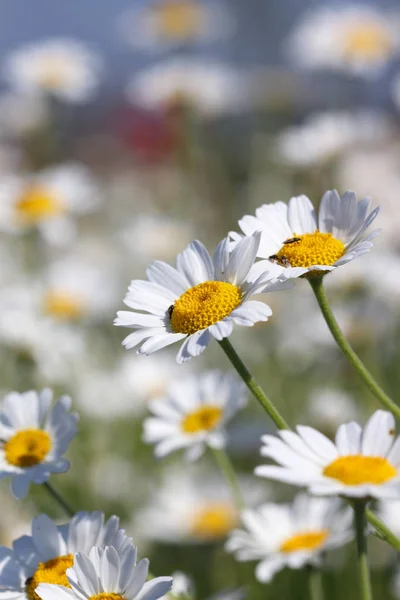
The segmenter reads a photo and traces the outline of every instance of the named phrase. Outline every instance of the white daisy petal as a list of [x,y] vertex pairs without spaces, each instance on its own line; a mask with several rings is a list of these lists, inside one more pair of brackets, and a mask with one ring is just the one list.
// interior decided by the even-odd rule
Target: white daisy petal
[[307,196],[301,195],[290,199],[288,207],[288,221],[294,234],[299,235],[306,233],[313,233],[317,228],[317,222],[315,210],[311,202]]
[[240,285],[247,277],[257,255],[258,249],[260,243],[261,235],[258,231],[252,235],[241,240],[233,250],[226,268],[225,280],[234,285]]
[[184,275],[190,286],[194,286],[205,281],[214,279],[214,269],[212,261],[208,252],[202,243],[196,240],[191,244],[181,253],[177,256],[177,269]]
[[182,274],[166,263],[161,261],[154,261],[147,270],[147,274],[149,281],[159,285],[174,293],[178,297],[191,285]]
[[391,413],[380,410],[374,413],[365,426],[362,438],[361,453],[370,456],[386,456],[393,443],[395,428],[395,421],[393,416]]

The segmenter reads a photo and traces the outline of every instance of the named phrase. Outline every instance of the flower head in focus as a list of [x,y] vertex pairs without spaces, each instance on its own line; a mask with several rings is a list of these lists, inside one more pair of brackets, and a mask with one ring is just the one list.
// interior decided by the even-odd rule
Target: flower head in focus
[[37,596],[43,600],[93,600],[103,600],[107,598],[115,600],[156,600],[164,595],[172,588],[172,577],[158,577],[147,581],[149,563],[148,559],[143,559],[136,564],[137,550],[130,544],[118,549],[112,546],[101,547],[97,546],[93,547],[87,555],[80,551],[75,555],[73,565],[67,570],[66,577],[68,584],[68,588],[62,585],[54,585],[47,583],[41,583],[36,590]]
[[[262,275],[263,269],[268,269],[271,260],[285,267],[287,278],[296,278],[302,276],[320,276],[341,266],[369,251],[373,246],[372,241],[381,231],[376,229],[367,235],[366,231],[378,214],[379,207],[370,212],[371,201],[368,197],[358,201],[355,193],[347,190],[341,198],[336,190],[325,192],[320,204],[318,218],[309,197],[303,195],[291,198],[288,205],[282,202],[263,205],[256,210],[256,216],[245,215],[238,223],[245,236],[252,236],[256,230],[262,234],[257,256],[269,260],[257,262],[255,272]],[[231,238],[237,243],[243,236],[231,231]]]
[[46,482],[52,473],[63,473],[69,469],[69,461],[62,457],[67,449],[70,442],[77,432],[77,415],[69,412],[71,405],[71,399],[66,396],[61,397],[51,409],[52,394],[51,390],[46,389],[39,393],[32,391],[23,393],[11,392],[4,397],[0,413],[0,478],[11,477],[11,488],[14,495],[18,498],[26,497],[31,482],[39,484]]
[[13,550],[5,547],[0,547],[0,585],[2,596],[5,600],[39,600],[35,590],[40,583],[51,583],[69,586],[66,571],[74,564],[74,554],[79,551],[88,554],[93,547],[97,545],[101,546],[112,545],[119,551],[132,545],[132,540],[125,535],[125,531],[119,528],[119,520],[115,515],[106,521],[103,512],[79,512],[65,525],[56,525],[46,514],[39,515],[32,520],[32,536],[24,535],[13,542]]
[[101,58],[83,43],[70,39],[54,38],[30,44],[13,51],[6,58],[3,67],[4,75],[13,88],[24,93],[41,93],[53,95],[64,101],[72,103],[80,103],[88,101],[94,95],[99,83],[102,67]]
[[198,375],[192,375],[180,381],[176,381],[170,388],[165,398],[158,398],[150,402],[149,407],[153,415],[144,421],[144,441],[155,444],[155,456],[162,457],[179,448],[185,448],[187,459],[195,460],[204,452],[205,444],[218,449],[225,445],[225,425],[245,403],[246,399],[244,385],[233,376],[217,371],[209,371]]
[[293,61],[303,67],[335,70],[368,77],[372,76],[394,56],[399,47],[398,27],[399,23],[399,12],[385,12],[371,5],[352,4],[342,6],[321,7],[309,13],[296,27],[288,41],[288,51]]
[[6,176],[0,179],[0,231],[19,232],[37,228],[42,236],[48,243],[59,246],[69,243],[75,236],[75,226],[71,216],[85,214],[94,210],[99,202],[99,192],[91,174],[84,166],[77,164],[66,164],[47,168],[39,172],[30,174],[18,174]]
[[286,567],[298,569],[308,566],[318,566],[321,562],[323,553],[327,551],[341,546],[351,539],[352,510],[348,507],[343,508],[338,499],[312,498],[304,494],[298,494],[292,504],[283,504],[267,503],[254,510],[246,509],[240,514],[245,529],[232,531],[225,549],[234,553],[237,559],[242,561],[257,560],[256,576],[258,580],[264,583],[270,582],[276,573]]
[[289,431],[279,431],[279,438],[268,434],[262,438],[263,444],[261,451],[262,456],[274,459],[280,466],[258,466],[254,472],[260,476],[307,488],[312,495],[339,495],[351,498],[388,498],[396,499],[400,498],[400,437],[394,442],[395,424],[393,414],[378,409],[372,416],[363,429],[354,421],[340,426],[336,434],[335,443],[313,428],[304,426],[297,426],[297,433]]
[[234,325],[252,326],[259,321],[267,321],[271,313],[269,306],[259,301],[250,300],[251,296],[262,290],[272,289],[285,270],[271,263],[270,270],[251,282],[247,280],[254,263],[260,241],[260,234],[256,232],[239,242],[233,252],[229,255],[229,238],[224,239],[218,246],[212,259],[204,246],[198,241],[191,243],[177,258],[176,269],[161,261],[154,261],[147,271],[148,281],[133,280],[130,285],[124,303],[134,311],[118,311],[114,325],[136,329],[122,343],[128,350],[140,344],[138,354],[150,354],[175,342],[183,341],[177,356],[177,362],[181,363],[201,354],[212,339],[221,340],[231,335]]

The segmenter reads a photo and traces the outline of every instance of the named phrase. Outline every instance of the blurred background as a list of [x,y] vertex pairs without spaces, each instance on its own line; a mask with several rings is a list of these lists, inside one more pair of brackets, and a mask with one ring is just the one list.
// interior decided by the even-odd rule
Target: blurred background
[[[111,324],[132,278],[145,279],[145,269],[154,258],[172,262],[189,241],[200,239],[211,251],[244,214],[254,214],[256,207],[304,193],[317,205],[326,189],[351,189],[381,205],[378,227],[384,228],[372,252],[325,279],[334,311],[349,340],[388,393],[396,397],[400,382],[398,338],[400,331],[400,208],[400,9],[397,2],[287,1],[276,3],[259,0],[93,0],[63,3],[52,0],[2,0],[0,7],[0,384],[2,393],[50,386],[58,393],[69,393],[81,417],[80,432],[70,448],[71,470],[55,483],[77,510],[99,510],[120,515],[127,530],[140,545],[140,554],[150,556],[153,575],[183,571],[193,578],[199,599],[227,590],[228,598],[306,598],[303,572],[281,572],[268,587],[256,582],[252,563],[238,563],[222,549],[224,539],[234,520],[200,536],[189,523],[195,507],[218,501],[233,510],[225,484],[207,453],[196,465],[187,466],[179,454],[157,462],[141,439],[147,401],[165,393],[174,378],[216,367],[226,371],[231,367],[215,344],[202,357],[177,367],[174,347],[145,358],[124,350],[120,344],[126,333]],[[295,290],[271,294],[266,299],[275,313],[268,323],[234,332],[232,343],[291,425],[311,424],[332,437],[338,425],[355,418],[363,422],[377,405],[336,349],[305,281],[298,281]],[[259,462],[260,436],[272,426],[253,399],[230,426],[228,450],[252,502],[292,500],[294,489],[254,479],[251,472]],[[0,492],[0,543],[7,544],[29,529],[31,516],[42,510],[60,519],[61,515],[39,486],[26,501],[16,503],[4,482]],[[328,600],[358,594],[352,559],[356,551],[351,544],[327,560],[323,580]],[[400,598],[400,586],[396,584],[396,556],[374,537],[370,544],[375,598]],[[174,534],[154,531],[144,509],[156,507],[177,524]],[[177,499],[187,497],[185,511]]]

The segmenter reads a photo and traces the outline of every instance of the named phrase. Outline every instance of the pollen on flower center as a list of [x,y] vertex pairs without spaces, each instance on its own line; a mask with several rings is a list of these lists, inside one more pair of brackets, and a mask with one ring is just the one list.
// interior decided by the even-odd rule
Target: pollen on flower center
[[89,597],[89,600],[124,600],[123,596],[117,593],[111,593],[103,592]]
[[49,191],[42,188],[33,186],[34,187],[29,187],[22,193],[15,206],[18,218],[21,222],[29,224],[35,224],[40,222],[45,219],[59,215],[63,209],[62,205]]
[[9,464],[23,468],[35,466],[43,461],[51,448],[51,439],[47,432],[37,429],[27,429],[19,431],[4,444],[5,459]]
[[377,484],[382,484],[390,480],[398,475],[397,471],[384,457],[376,457],[357,455],[341,456],[324,468],[323,474],[327,477],[335,479],[346,485]]
[[211,503],[198,510],[193,517],[192,532],[197,538],[208,539],[221,538],[226,536],[237,524],[237,516],[232,506],[228,504],[221,503],[215,502],[217,503]]
[[332,265],[344,254],[345,248],[344,244],[339,240],[333,237],[331,233],[322,233],[317,230],[313,233],[308,233],[291,238],[287,240],[277,254],[277,256],[282,262],[286,259],[290,264],[291,267],[310,267],[314,265]]
[[196,36],[201,25],[202,20],[203,8],[191,0],[167,0],[152,8],[152,13],[154,14],[160,34],[167,40],[188,40]]
[[39,564],[35,572],[26,582],[26,592],[29,600],[40,600],[40,597],[36,594],[35,590],[40,583],[58,584],[69,588],[71,587],[66,576],[66,570],[73,566],[74,558],[72,554],[68,554],[54,558]]
[[229,283],[217,281],[208,281],[197,285],[189,289],[174,303],[170,321],[172,329],[175,333],[179,333],[192,334],[198,331],[203,330],[226,317],[240,304],[242,297],[242,292],[238,287]]
[[76,319],[82,316],[83,308],[81,300],[77,297],[65,292],[54,290],[56,291],[50,291],[45,294],[43,301],[43,309],[45,313],[50,315],[59,319]]
[[382,27],[375,23],[362,23],[347,30],[344,35],[344,50],[345,56],[351,59],[354,58],[375,59],[384,58],[389,55],[393,48],[393,45],[387,31]]
[[329,532],[325,529],[322,530],[312,531],[297,534],[289,538],[281,545],[280,550],[282,552],[289,553],[297,551],[306,550],[313,550],[318,548],[324,543],[328,536]]
[[197,433],[200,431],[205,431],[213,429],[220,421],[222,414],[221,408],[209,405],[204,405],[199,409],[185,416],[182,422],[182,430],[186,433]]

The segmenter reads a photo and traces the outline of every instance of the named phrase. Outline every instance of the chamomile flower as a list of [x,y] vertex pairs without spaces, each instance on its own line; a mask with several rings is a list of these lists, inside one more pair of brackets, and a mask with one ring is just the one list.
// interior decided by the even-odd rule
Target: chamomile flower
[[3,68],[5,77],[16,90],[25,93],[38,93],[51,94],[65,101],[73,103],[80,103],[88,101],[94,94],[98,85],[102,68],[100,57],[84,44],[72,39],[54,38],[30,44],[15,50],[7,56]]
[[283,504],[267,503],[254,510],[244,510],[241,514],[241,521],[246,529],[233,531],[226,545],[227,550],[233,552],[239,561],[257,560],[256,576],[258,580],[264,583],[270,582],[276,573],[285,567],[299,569],[307,565],[318,566],[321,562],[323,553],[328,550],[340,547],[351,539],[352,510],[348,507],[342,508],[339,499],[311,498],[304,494],[298,494],[292,504]]
[[[245,236],[252,236],[256,230],[262,234],[257,257],[275,261],[284,267],[288,278],[294,278],[310,273],[310,276],[322,275],[347,263],[367,252],[373,247],[372,240],[381,230],[374,230],[366,236],[366,231],[378,214],[379,206],[370,212],[371,201],[368,197],[358,201],[355,192],[347,191],[340,197],[337,190],[325,192],[320,205],[318,219],[314,208],[308,197],[304,195],[291,198],[288,205],[282,202],[263,205],[256,210],[256,216],[245,215],[238,224]],[[257,265],[257,273],[262,273],[263,268],[268,269],[269,262],[260,261]],[[236,242],[243,237],[232,231],[231,238]]]
[[321,7],[307,14],[294,30],[288,42],[288,50],[293,61],[305,68],[322,68],[347,72],[358,75],[369,76],[374,75],[378,69],[384,66],[395,54],[399,47],[398,29],[399,23],[399,12],[385,12],[371,5],[353,4],[343,6]]
[[150,354],[175,342],[184,341],[177,354],[177,362],[181,363],[201,354],[212,339],[221,340],[231,335],[234,325],[252,326],[259,321],[267,321],[271,313],[269,306],[259,301],[250,300],[251,296],[262,290],[273,289],[285,270],[271,263],[271,268],[254,281],[249,283],[248,277],[254,263],[260,241],[260,234],[256,233],[239,242],[233,252],[229,255],[229,238],[220,242],[212,259],[204,246],[198,240],[191,243],[177,258],[176,269],[161,261],[154,261],[147,271],[148,281],[133,280],[124,301],[134,311],[118,311],[114,325],[137,329],[122,341],[127,350],[139,345],[138,354]]
[[385,498],[400,499],[400,436],[394,442],[395,424],[393,414],[379,410],[372,415],[363,429],[354,421],[340,426],[337,431],[334,443],[312,427],[298,426],[297,433],[289,431],[279,431],[279,437],[268,435],[262,437],[263,445],[261,454],[274,460],[281,466],[258,466],[254,472],[260,476],[308,488],[313,495],[340,495],[351,498]]
[[147,558],[143,559],[136,564],[137,550],[133,545],[128,545],[121,549],[110,546],[102,547],[94,546],[87,555],[79,551],[75,556],[73,565],[66,572],[67,587],[63,585],[54,585],[50,583],[40,583],[36,590],[36,595],[43,600],[103,600],[107,598],[115,600],[156,600],[164,595],[172,588],[172,577],[159,577],[146,581],[148,574],[149,562]]
[[77,164],[66,164],[47,168],[40,172],[28,174],[17,174],[4,177],[0,180],[0,230],[17,233],[36,227],[46,241],[55,245],[64,245],[73,239],[75,235],[75,226],[71,215],[80,215],[93,211],[98,204],[99,198],[97,187],[91,175],[84,166]]
[[206,445],[216,448],[224,447],[225,443],[225,425],[244,404],[246,400],[244,385],[233,376],[217,371],[210,371],[197,375],[190,376],[180,381],[176,381],[170,388],[166,397],[153,400],[149,405],[150,409],[154,416],[145,420],[144,425],[144,441],[155,444],[155,456],[161,457],[181,448],[186,448],[186,458],[193,460],[197,459],[204,451]]
[[43,514],[36,517],[32,520],[32,536],[25,535],[14,541],[13,550],[1,546],[0,553],[0,587],[3,600],[39,600],[35,590],[39,584],[48,582],[68,586],[66,571],[74,564],[74,553],[81,552],[88,554],[93,547],[111,545],[120,550],[133,545],[131,539],[126,537],[124,530],[119,529],[119,519],[113,516],[106,521],[103,512],[79,512],[66,525],[56,525],[48,516]]
[[69,461],[62,457],[70,442],[77,432],[77,414],[69,412],[71,405],[71,399],[63,395],[51,409],[52,394],[51,390],[45,389],[40,393],[30,391],[23,393],[11,392],[4,397],[0,413],[0,478],[11,477],[11,488],[14,495],[18,498],[26,497],[31,482],[41,484],[48,480],[51,474],[66,472],[69,467]]

